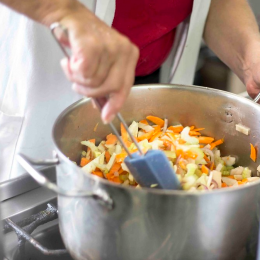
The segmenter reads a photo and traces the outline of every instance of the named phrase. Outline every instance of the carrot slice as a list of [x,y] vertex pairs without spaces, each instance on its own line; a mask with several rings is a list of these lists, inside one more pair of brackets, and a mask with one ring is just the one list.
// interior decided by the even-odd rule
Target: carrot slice
[[241,185],[246,184],[241,181],[237,181],[238,185]]
[[177,157],[180,156],[183,158],[184,158],[184,154],[183,150],[179,149],[176,150],[176,155]]
[[121,173],[125,172],[121,167],[118,172],[119,174],[123,174]]
[[153,131],[146,133],[143,135],[139,137],[138,136],[138,141],[143,141],[141,140],[148,139],[148,140],[153,136],[154,132],[154,129]]
[[196,159],[198,155],[197,154],[192,152],[188,150],[188,152],[187,150],[184,154],[184,158],[186,159],[187,158]]
[[98,124],[100,123],[97,123],[94,128],[93,131],[96,132],[97,130]]
[[232,175],[230,175],[226,177],[229,177],[227,178],[234,179],[234,176]]
[[127,153],[126,152],[122,152],[122,153],[116,155],[116,162],[119,163],[123,162],[125,158],[127,155]]
[[103,173],[101,171],[97,170],[97,171],[92,172],[92,174],[98,176],[102,178],[104,178]]
[[106,178],[110,180],[111,178],[115,177],[114,174],[116,172],[118,172],[121,167],[121,164],[117,163],[114,163],[114,164],[108,173],[107,172]]
[[179,164],[182,169],[186,170],[186,166],[182,160],[180,160]]
[[212,162],[210,168],[211,172],[213,170],[215,166],[214,163],[215,162]]
[[256,149],[250,142],[251,150],[250,157],[255,163],[257,156],[257,154]]
[[95,139],[89,139],[88,141],[95,144]]
[[159,125],[161,127],[165,126],[164,125],[164,120],[158,117],[152,116],[147,116],[146,118],[150,121],[157,125]]
[[119,183],[123,183],[122,182],[118,176],[114,176],[108,180],[112,181],[111,182]]
[[200,145],[201,144],[209,144],[213,142],[214,140],[215,139],[211,137],[201,136],[199,137],[198,137]]
[[200,131],[205,130],[205,128],[204,128],[197,128],[195,129],[192,130],[197,132]]
[[81,168],[82,167],[88,164],[91,160],[88,159],[84,157],[82,157],[80,163]]
[[111,168],[108,174],[113,174],[118,171],[119,171],[120,167],[121,169],[121,164],[117,163],[114,163],[114,164]]
[[161,131],[159,132],[158,133],[153,135],[149,140],[149,142],[152,142],[163,133]]
[[196,129],[195,128],[195,126],[190,126],[190,130]]
[[174,132],[175,133],[179,133],[185,128],[182,126],[171,126],[167,128],[169,129],[167,130],[170,130]]
[[194,131],[189,131],[189,135],[192,136],[200,136],[201,134],[201,133]]
[[210,150],[211,149],[212,150],[217,146],[224,143],[224,139],[220,139],[212,143],[211,144]]
[[127,132],[122,123],[121,124],[121,135],[123,140],[127,147],[128,147],[132,144],[131,143],[128,139],[128,136]]
[[111,134],[107,136],[107,139],[106,144],[109,145],[114,145],[117,141],[117,137],[115,135]]
[[208,174],[209,170],[205,165],[202,165],[201,168],[202,173]]
[[146,125],[148,125],[148,124],[147,120],[144,119],[139,122]]
[[228,187],[227,184],[223,182],[221,185],[222,188]]
[[178,140],[179,144],[185,144],[187,142],[185,140],[181,139]]
[[105,153],[105,158],[107,163],[108,163],[111,157],[109,152],[107,150]]
[[242,180],[243,184],[244,183],[248,182],[247,178],[243,179]]
[[205,155],[204,154],[204,159],[207,160],[205,161],[209,163],[210,161],[210,159]]

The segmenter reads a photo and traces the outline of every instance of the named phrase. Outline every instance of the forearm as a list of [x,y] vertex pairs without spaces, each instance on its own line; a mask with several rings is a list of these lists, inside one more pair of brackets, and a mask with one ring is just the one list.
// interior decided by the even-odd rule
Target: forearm
[[254,57],[254,50],[260,48],[260,39],[258,26],[250,7],[246,0],[212,0],[212,1],[204,32],[204,38],[207,44],[217,55],[217,56],[233,70],[244,83],[245,81],[245,75],[247,72],[248,67]]
[[75,0],[0,0],[0,4],[1,3],[16,11],[25,15],[30,18],[47,26],[54,22],[59,22],[64,16],[68,15],[84,6],[81,3]]

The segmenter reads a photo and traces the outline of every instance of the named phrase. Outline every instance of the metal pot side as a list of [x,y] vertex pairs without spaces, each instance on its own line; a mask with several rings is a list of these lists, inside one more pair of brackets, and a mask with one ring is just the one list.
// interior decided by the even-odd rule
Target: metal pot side
[[[172,259],[191,260],[215,259],[222,260],[239,259],[246,245],[253,239],[257,239],[257,232],[252,236],[252,232],[258,228],[257,211],[259,184],[257,183],[243,187],[200,193],[191,193],[183,191],[167,191],[147,189],[136,189],[110,183],[95,176],[85,174],[71,160],[78,162],[80,158],[81,147],[80,141],[92,138],[99,142],[111,131],[108,126],[101,125],[99,112],[93,109],[90,100],[84,99],[67,108],[58,118],[53,129],[53,137],[57,148],[60,164],[57,168],[57,175],[58,185],[66,190],[104,191],[111,197],[115,207],[111,210],[93,199],[84,197],[70,198],[58,196],[60,227],[63,239],[67,248],[75,259],[115,260]],[[133,88],[130,95],[121,112],[128,123],[145,118],[148,115],[155,115],[164,118],[168,118],[171,124],[193,125],[206,128],[205,135],[213,136],[217,139],[224,137],[225,141],[221,148],[223,155],[236,155],[239,161],[239,165],[248,166],[256,173],[256,168],[259,164],[259,160],[255,163],[249,158],[250,152],[250,144],[259,145],[260,107],[250,100],[225,92],[202,87],[175,85],[148,85]],[[236,131],[235,126],[238,122],[251,128],[249,137]],[[98,128],[94,130],[98,122]]]

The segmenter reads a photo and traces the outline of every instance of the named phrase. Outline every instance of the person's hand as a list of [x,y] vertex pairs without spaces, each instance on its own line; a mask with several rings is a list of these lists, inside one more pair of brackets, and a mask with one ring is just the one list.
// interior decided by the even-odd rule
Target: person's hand
[[[248,76],[245,81],[246,86],[247,90],[248,93],[250,97],[254,99],[260,92],[260,59],[259,57],[259,62],[256,64],[254,66],[248,75]],[[260,101],[257,102],[260,103]]]
[[254,99],[260,92],[260,43],[256,42],[252,45],[250,45],[250,49],[248,51],[247,57],[247,61],[244,66],[243,71],[243,80],[246,86],[247,91],[250,97]]
[[119,111],[127,97],[134,82],[135,72],[136,65],[139,57],[139,49],[133,44],[127,38],[108,26],[87,9],[83,7],[73,11],[65,16],[59,21],[68,31],[68,42],[62,38],[60,40],[71,48],[72,54],[69,60],[65,58],[61,62],[62,67],[68,79],[73,82],[73,89],[80,94],[92,98],[109,97],[108,101],[103,107],[101,116],[104,122],[109,122],[113,119],[115,114]]

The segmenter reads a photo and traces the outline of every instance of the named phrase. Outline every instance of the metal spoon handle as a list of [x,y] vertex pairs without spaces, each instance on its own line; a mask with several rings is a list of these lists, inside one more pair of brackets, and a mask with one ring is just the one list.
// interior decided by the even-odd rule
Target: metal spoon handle
[[260,93],[255,97],[254,102],[257,103],[259,101],[260,97]]

